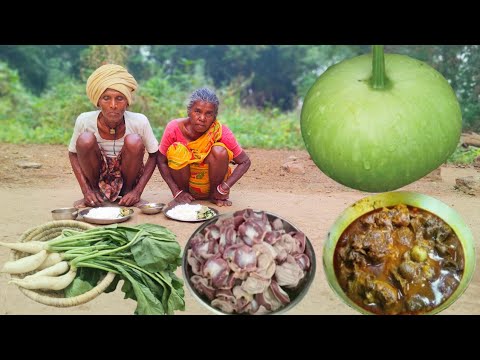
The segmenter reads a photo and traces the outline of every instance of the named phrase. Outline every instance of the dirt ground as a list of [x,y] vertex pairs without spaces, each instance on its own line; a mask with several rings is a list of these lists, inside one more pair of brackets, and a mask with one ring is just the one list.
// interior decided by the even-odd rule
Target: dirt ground
[[[287,219],[305,233],[314,246],[317,267],[314,281],[304,299],[287,314],[357,314],[335,295],[328,285],[322,266],[323,245],[329,229],[344,209],[358,200],[371,194],[354,190],[341,185],[322,174],[304,151],[245,149],[252,161],[251,168],[232,190],[231,197],[234,206],[227,208],[217,208],[221,213],[248,208],[270,211]],[[3,207],[0,217],[0,241],[14,242],[28,229],[52,220],[50,212],[53,208],[70,206],[81,197],[81,192],[69,165],[66,146],[0,144],[0,197]],[[42,305],[27,298],[13,285],[8,284],[9,276],[0,273],[0,314],[134,314],[135,301],[124,299],[119,286],[115,292],[101,295],[91,302],[73,308],[59,308]],[[441,180],[434,181],[425,178],[401,189],[423,193],[434,197],[446,203],[458,212],[474,234],[477,259],[479,254],[480,212],[480,199],[454,189],[456,178],[471,175],[478,175],[478,171],[472,167],[445,166],[441,167]],[[199,224],[170,221],[163,214],[145,215],[135,208],[135,214],[125,225],[149,222],[166,226],[174,232],[183,247]],[[478,265],[472,282],[461,298],[441,314],[480,314],[480,268]],[[141,197],[149,201],[170,202],[171,196],[157,169]],[[186,311],[176,314],[211,314],[186,290]],[[282,164],[292,160],[304,166],[305,174],[293,174],[282,169]],[[41,163],[41,168],[22,168],[18,165],[23,162]],[[9,251],[0,247],[0,265],[8,260]]]

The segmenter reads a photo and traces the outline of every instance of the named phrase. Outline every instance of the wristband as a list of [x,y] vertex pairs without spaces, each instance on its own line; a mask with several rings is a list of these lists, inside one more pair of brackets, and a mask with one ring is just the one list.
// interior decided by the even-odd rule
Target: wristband
[[180,190],[174,195],[173,199],[176,199],[183,191],[184,190]]
[[217,192],[222,195],[228,195],[229,191],[226,192],[221,188],[220,183],[217,187]]
[[223,180],[222,184],[225,184],[228,189],[228,191],[232,188],[224,181]]

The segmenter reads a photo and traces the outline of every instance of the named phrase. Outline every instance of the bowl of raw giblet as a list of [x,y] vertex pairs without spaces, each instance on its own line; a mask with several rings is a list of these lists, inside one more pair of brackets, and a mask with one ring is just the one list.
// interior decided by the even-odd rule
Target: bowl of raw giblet
[[222,214],[203,223],[192,235],[188,241],[184,250],[182,270],[186,285],[197,300],[212,312],[219,314],[276,314],[285,313],[299,303],[306,294],[314,278],[316,267],[316,262],[313,246],[303,232],[286,220],[270,212],[248,209]]
[[362,199],[347,208],[337,219],[331,228],[324,246],[323,259],[324,270],[330,286],[343,302],[363,314],[401,315],[428,314],[436,314],[446,309],[461,297],[467,288],[473,276],[475,264],[474,236],[456,211],[444,203],[432,197],[414,192],[399,191],[374,195]]

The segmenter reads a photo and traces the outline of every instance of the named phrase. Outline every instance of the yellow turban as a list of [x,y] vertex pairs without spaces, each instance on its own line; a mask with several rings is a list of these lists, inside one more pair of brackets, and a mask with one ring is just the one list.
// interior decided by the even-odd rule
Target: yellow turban
[[137,89],[138,85],[134,77],[122,66],[113,64],[107,64],[101,66],[93,72],[87,80],[86,89],[87,95],[92,103],[96,106],[98,105],[98,101],[103,92],[108,88],[121,92],[127,99],[129,105],[132,105],[132,93]]

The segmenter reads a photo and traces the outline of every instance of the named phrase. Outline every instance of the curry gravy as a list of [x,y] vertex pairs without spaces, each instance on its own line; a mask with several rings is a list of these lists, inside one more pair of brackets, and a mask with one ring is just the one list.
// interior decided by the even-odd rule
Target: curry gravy
[[378,314],[419,314],[431,311],[445,301],[457,288],[462,278],[464,266],[464,255],[462,245],[450,226],[437,216],[421,209],[400,204],[393,207],[379,209],[362,216],[349,225],[338,241],[334,254],[334,265],[335,273],[340,285],[349,298],[365,310]]

